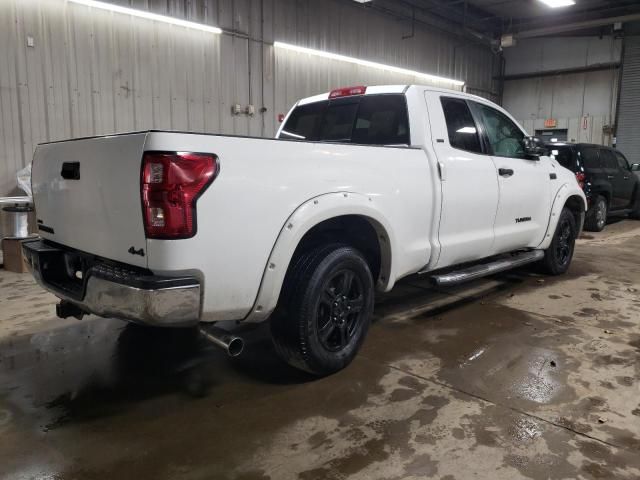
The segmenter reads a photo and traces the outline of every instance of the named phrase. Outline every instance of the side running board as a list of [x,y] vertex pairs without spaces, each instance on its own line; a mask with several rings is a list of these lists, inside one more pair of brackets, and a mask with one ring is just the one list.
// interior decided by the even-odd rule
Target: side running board
[[489,262],[473,266],[463,269],[430,276],[434,284],[438,286],[450,286],[459,284],[479,278],[515,268],[541,260],[544,256],[544,251],[540,250],[534,250],[515,254],[510,254],[496,258]]

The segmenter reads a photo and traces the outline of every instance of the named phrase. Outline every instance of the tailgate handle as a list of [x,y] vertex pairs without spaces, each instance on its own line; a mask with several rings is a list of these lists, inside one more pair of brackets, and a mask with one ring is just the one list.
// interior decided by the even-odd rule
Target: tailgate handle
[[80,162],[63,162],[62,167],[61,174],[62,178],[69,180],[80,180]]

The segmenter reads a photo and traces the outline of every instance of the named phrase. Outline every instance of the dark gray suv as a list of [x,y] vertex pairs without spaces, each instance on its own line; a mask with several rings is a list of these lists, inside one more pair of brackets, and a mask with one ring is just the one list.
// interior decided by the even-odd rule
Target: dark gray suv
[[553,143],[547,145],[551,153],[561,165],[575,173],[578,182],[584,191],[588,202],[588,210],[585,222],[585,230],[594,231],[603,231],[609,216],[628,215],[640,219],[640,178],[633,172],[640,170],[640,164],[630,165],[624,155],[618,151],[609,147],[590,144]]

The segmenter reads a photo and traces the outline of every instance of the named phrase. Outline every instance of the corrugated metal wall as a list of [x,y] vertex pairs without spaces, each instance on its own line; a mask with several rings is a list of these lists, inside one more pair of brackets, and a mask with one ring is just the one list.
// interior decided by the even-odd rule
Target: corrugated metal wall
[[[493,55],[489,50],[444,32],[417,26],[415,37],[402,41],[409,24],[366,9],[349,0],[123,0],[118,3],[221,27],[232,34],[217,35],[102,11],[60,0],[0,0],[0,196],[15,192],[15,172],[30,161],[36,143],[66,138],[153,128],[264,136],[272,136],[277,128],[276,114],[285,112],[296,99],[348,84],[419,83],[413,78],[273,48],[274,39],[466,81],[473,92],[492,92]],[[257,107],[254,117],[231,115],[231,106],[235,103]]]
[[640,36],[630,36],[625,39],[625,43],[619,112],[617,131],[617,146],[626,156],[631,163],[640,163],[640,128],[639,124],[640,116]]
[[546,130],[543,123],[547,119],[554,119],[558,121],[557,129],[568,129],[568,141],[607,144],[611,144],[612,118],[615,118],[619,70],[611,67],[595,71],[548,75],[554,71],[614,65],[620,61],[621,40],[612,36],[571,37],[528,39],[520,42],[516,47],[505,50],[506,75],[521,75],[529,77],[505,82],[503,105],[520,121],[530,134],[535,134],[535,130]]
[[611,119],[615,112],[615,103],[617,98],[618,74],[617,68],[599,71],[505,81],[504,99],[503,104],[523,125],[531,135],[535,134],[535,130],[545,130],[544,123],[546,119],[557,119],[557,129],[568,129],[568,141],[604,144],[611,145],[611,129],[604,127],[612,124]]

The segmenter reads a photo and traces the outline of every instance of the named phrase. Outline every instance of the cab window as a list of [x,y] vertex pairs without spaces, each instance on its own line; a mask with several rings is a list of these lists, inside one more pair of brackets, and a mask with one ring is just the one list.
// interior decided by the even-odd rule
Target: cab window
[[619,167],[623,170],[630,170],[630,166],[627,160],[621,153],[617,152],[615,152],[615,153]]
[[445,97],[441,97],[441,101],[446,121],[449,140],[451,147],[458,149],[475,153],[483,153],[477,129],[473,118],[466,101],[458,98]]
[[406,100],[403,94],[382,94],[349,97],[317,102],[296,107],[290,115],[280,133],[280,138],[286,139],[363,144],[370,145],[410,145],[409,121]]
[[519,158],[525,158],[524,143],[524,133],[514,122],[501,112],[489,106],[475,102],[470,102],[477,116],[482,123],[493,154],[500,157]]

